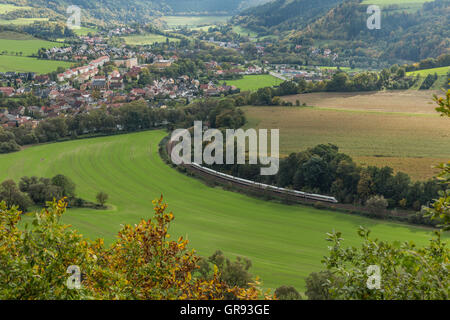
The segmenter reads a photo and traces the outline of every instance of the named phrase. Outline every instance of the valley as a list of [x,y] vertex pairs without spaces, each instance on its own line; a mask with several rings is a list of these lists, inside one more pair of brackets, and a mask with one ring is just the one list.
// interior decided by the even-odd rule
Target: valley
[[293,152],[298,152],[321,143],[332,143],[340,147],[341,151],[352,156],[359,163],[364,166],[373,165],[380,167],[387,165],[394,168],[396,172],[403,171],[416,180],[425,180],[433,177],[438,171],[432,167],[450,158],[450,131],[447,121],[436,114],[429,92],[406,91],[406,92],[360,93],[321,93],[303,94],[285,98],[294,103],[297,99],[311,107],[247,107],[243,108],[249,120],[247,127],[270,128],[280,128],[281,153],[285,156]]
[[[266,300],[269,308],[275,300],[448,300],[450,295],[449,260],[450,218],[448,189],[450,185],[450,0],[116,0],[88,1],[0,0],[0,300],[186,300],[194,307],[196,300]],[[368,28],[368,5],[381,7],[381,28]],[[278,309],[269,310],[274,319],[283,318],[279,312],[288,310],[281,301]],[[166,318],[178,319],[177,308],[165,307]],[[166,155],[167,148],[182,146],[182,153]],[[178,157],[196,159],[194,164],[175,162]],[[174,131],[183,141],[168,141]],[[266,154],[270,149],[270,158],[252,156]],[[249,152],[250,146],[258,146],[256,153]]]
[[212,188],[193,178],[184,175],[163,163],[158,153],[158,143],[167,134],[161,130],[52,144],[28,148],[18,153],[0,156],[0,180],[11,178],[17,179],[25,175],[49,176],[58,173],[72,177],[77,186],[77,193],[86,200],[93,200],[97,191],[106,190],[110,196],[109,210],[70,209],[62,221],[71,225],[90,239],[100,237],[112,243],[121,224],[128,223],[133,224],[142,218],[150,218],[152,214],[152,201],[162,194],[175,216],[175,222],[170,232],[175,237],[182,236],[189,240],[189,246],[196,249],[200,255],[208,256],[220,248],[229,256],[245,256],[253,261],[252,273],[261,277],[266,288],[275,288],[284,284],[294,285],[300,292],[305,289],[305,278],[310,272],[322,269],[320,261],[326,253],[326,234],[334,228],[342,231],[345,239],[345,245],[357,244],[356,228],[361,225],[369,227],[375,236],[387,241],[405,241],[412,240],[422,245],[426,244],[430,235],[428,229],[369,219],[351,215],[295,205],[285,205],[275,202],[268,202],[218,188]]

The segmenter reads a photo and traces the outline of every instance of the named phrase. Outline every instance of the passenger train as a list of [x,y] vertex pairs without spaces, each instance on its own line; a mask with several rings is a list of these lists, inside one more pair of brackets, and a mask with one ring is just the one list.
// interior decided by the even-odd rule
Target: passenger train
[[267,190],[278,193],[283,194],[291,195],[296,197],[310,200],[314,200],[332,203],[338,203],[335,197],[321,195],[317,194],[313,194],[300,191],[277,187],[270,185],[260,183],[236,177],[213,170],[202,166],[196,163],[189,164],[199,171],[206,173],[210,175],[219,177],[226,180],[239,184],[263,190]]

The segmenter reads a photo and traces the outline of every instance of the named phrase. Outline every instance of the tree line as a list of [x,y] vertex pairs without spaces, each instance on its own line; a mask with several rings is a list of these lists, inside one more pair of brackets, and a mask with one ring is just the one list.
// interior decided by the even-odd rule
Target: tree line
[[350,156],[340,152],[337,146],[330,144],[322,144],[298,153],[292,153],[287,157],[280,160],[279,174],[272,176],[260,176],[260,165],[213,165],[212,168],[241,178],[287,188],[311,193],[332,195],[341,203],[354,205],[358,207],[365,207],[368,215],[372,217],[383,218],[392,218],[418,224],[436,224],[419,213],[411,213],[396,218],[387,209],[396,209],[412,210],[419,212],[423,206],[428,205],[442,190],[442,186],[435,180],[413,182],[409,176],[402,172],[394,173],[393,169],[387,166],[380,168],[374,166],[362,167],[356,164]]
[[108,108],[104,107],[87,112],[82,112],[75,115],[63,115],[58,117],[41,120],[34,129],[30,124],[4,128],[0,127],[0,153],[19,151],[21,146],[32,144],[68,140],[88,136],[117,134],[166,127],[170,129],[176,126],[187,128],[191,127],[196,120],[207,121],[211,127],[223,127],[238,128],[245,124],[245,117],[243,112],[236,107],[235,100],[231,99],[204,99],[185,107],[163,109],[150,106],[144,101],[136,101],[117,108]]
[[96,197],[98,204],[90,202],[76,196],[76,184],[68,177],[62,174],[58,174],[51,178],[31,176],[25,176],[20,179],[18,183],[11,179],[7,179],[0,184],[0,202],[3,200],[8,208],[16,207],[25,212],[31,207],[36,205],[43,206],[48,202],[58,199],[64,198],[69,207],[85,207],[97,209],[105,208],[105,204],[109,197],[107,193],[101,191],[97,193]]

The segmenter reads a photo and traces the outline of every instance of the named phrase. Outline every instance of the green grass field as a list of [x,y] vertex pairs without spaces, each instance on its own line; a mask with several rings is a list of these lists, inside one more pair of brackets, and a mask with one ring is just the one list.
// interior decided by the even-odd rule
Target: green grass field
[[243,79],[226,81],[227,85],[233,85],[241,89],[241,91],[254,91],[260,88],[276,86],[283,82],[283,81],[271,75],[263,74],[265,75],[244,75]]
[[444,67],[434,68],[421,70],[408,72],[407,73],[408,76],[415,75],[420,75],[421,77],[425,77],[429,74],[433,74],[437,73],[438,76],[443,76],[447,75],[450,71],[450,66],[448,66]]
[[361,224],[373,230],[373,236],[389,241],[400,240],[412,240],[421,245],[427,244],[431,233],[426,229],[364,218],[336,212],[324,211],[297,205],[289,206],[248,197],[240,193],[225,191],[220,188],[210,188],[198,180],[180,173],[163,162],[158,155],[158,143],[167,134],[160,130],[139,133],[35,146],[13,154],[0,155],[0,180],[11,178],[18,180],[21,176],[30,175],[51,177],[59,172],[71,177],[77,185],[77,192],[80,197],[94,202],[97,191],[103,190],[108,193],[110,210],[100,211],[85,209],[71,209],[63,218],[64,222],[72,225],[88,238],[102,237],[109,242],[113,240],[121,224],[134,224],[142,218],[152,218],[152,200],[163,194],[176,219],[169,232],[174,236],[183,236],[189,239],[191,248],[195,248],[200,255],[210,255],[217,249],[223,250],[226,255],[232,257],[239,255],[250,258],[253,262],[252,273],[262,278],[266,288],[275,288],[281,285],[293,285],[303,291],[305,277],[311,272],[321,270],[321,260],[327,253],[326,233],[335,229],[343,232],[345,246],[359,244],[356,231]]
[[361,2],[363,3],[361,4],[374,5],[385,6],[397,4],[395,5],[401,5],[418,4],[422,4],[426,2],[431,2],[435,0],[365,0]]
[[230,16],[165,16],[160,18],[167,23],[170,28],[174,28],[187,26],[188,27],[195,27],[207,25],[215,25],[222,24],[226,23]]
[[94,34],[98,31],[96,29],[89,27],[82,27],[79,29],[75,29],[73,30],[76,35],[81,36],[85,36],[89,34],[90,33]]
[[396,5],[398,6],[398,9],[393,11],[403,11],[414,12],[420,10],[425,2],[431,2],[435,0],[364,0],[361,4],[365,6],[373,5],[377,5],[381,7]]
[[237,26],[233,26],[232,31],[242,36],[249,36],[255,38],[259,35],[255,32],[249,29],[243,28],[245,27]]
[[18,19],[10,20],[6,20],[0,19],[0,25],[6,25],[6,26],[10,25],[14,25],[19,26],[33,24],[31,23],[38,22],[47,21],[50,19],[46,18],[16,18]]
[[35,72],[39,74],[44,74],[55,71],[58,67],[69,68],[71,65],[71,63],[61,61],[41,60],[36,58],[15,56],[0,55],[0,72],[16,71],[17,72]]
[[15,11],[22,10],[32,9],[32,7],[26,6],[18,6],[10,4],[0,4],[0,14],[4,14]]
[[[124,40],[127,45],[133,45],[137,46],[142,45],[151,45],[155,43],[159,43],[166,42],[167,37],[162,35],[156,34],[146,34],[144,35],[135,35],[123,37]],[[179,42],[180,40],[176,38],[173,38],[169,37],[170,42]]]
[[47,41],[34,38],[28,39],[21,39],[19,40],[4,38],[0,32],[0,54],[5,50],[7,55],[15,55],[21,52],[23,56],[30,56],[37,53],[39,49],[44,48],[60,47],[63,46],[63,43]]
[[442,76],[438,76],[438,78],[435,82],[430,89],[433,90],[445,90],[447,84],[450,83],[450,77],[449,77],[446,75],[440,75]]

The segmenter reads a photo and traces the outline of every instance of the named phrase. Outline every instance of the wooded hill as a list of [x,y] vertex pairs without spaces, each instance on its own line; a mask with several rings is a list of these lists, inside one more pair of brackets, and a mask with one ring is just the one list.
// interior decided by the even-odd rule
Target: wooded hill
[[314,39],[314,41],[339,40],[347,41],[345,47],[349,50],[359,50],[361,55],[375,55],[382,59],[400,59],[416,61],[430,57],[436,57],[444,53],[448,53],[450,49],[450,39],[448,31],[450,27],[450,0],[438,0],[425,4],[418,12],[405,12],[382,10],[381,29],[377,30],[370,30],[366,27],[368,15],[366,11],[368,5],[362,5],[357,1],[348,1],[331,10],[327,14],[304,29],[291,32],[290,39],[297,43],[301,43],[307,39]]
[[100,0],[96,1],[86,0],[54,0],[50,1],[44,0],[2,0],[1,3],[13,4],[19,6],[29,6],[35,8],[31,10],[22,10],[9,13],[10,16],[30,17],[32,12],[35,18],[37,12],[40,17],[51,17],[58,16],[65,17],[67,8],[72,5],[78,6],[83,10],[82,13],[86,19],[95,19],[99,21],[128,23],[137,22],[147,22],[156,16],[165,15],[192,14],[202,14],[233,15],[246,8],[264,3],[270,0],[229,0],[225,1],[221,0],[135,0],[131,1],[125,0]]
[[275,30],[287,31],[288,30],[296,30],[306,26],[307,24],[324,15],[331,9],[344,1],[342,0],[276,0],[257,7],[246,10],[234,18],[233,22],[260,33],[269,33]]
[[292,1],[284,0],[278,0],[246,11],[234,18],[233,22],[251,30],[258,32],[260,36],[278,34],[282,42],[291,45],[301,45],[327,47],[340,50],[345,47],[346,56],[358,56],[362,58],[380,59],[396,63],[419,60],[431,57],[435,58],[442,54],[450,52],[450,41],[448,30],[450,30],[450,0],[436,0],[432,2],[427,2],[416,11],[412,10],[399,10],[397,6],[390,6],[382,7],[381,30],[368,30],[367,25],[368,15],[367,10],[368,4],[362,4],[362,0],[296,0]]

